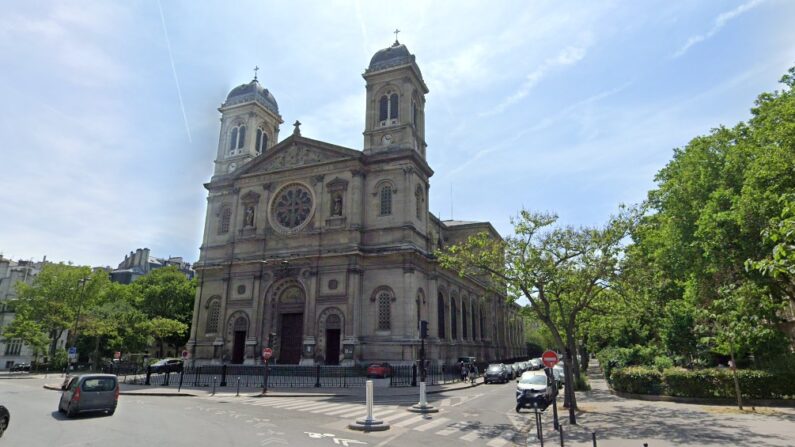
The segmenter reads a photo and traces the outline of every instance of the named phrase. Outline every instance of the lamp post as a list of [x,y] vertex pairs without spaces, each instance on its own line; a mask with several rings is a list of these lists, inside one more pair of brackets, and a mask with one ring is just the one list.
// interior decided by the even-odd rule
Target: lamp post
[[[73,331],[73,335],[71,347],[73,347],[76,349],[77,338],[78,334],[78,326],[82,304],[84,298],[85,284],[88,278],[81,278],[78,282],[80,289],[80,293],[78,302],[78,306]],[[74,360],[76,364],[76,356]]]

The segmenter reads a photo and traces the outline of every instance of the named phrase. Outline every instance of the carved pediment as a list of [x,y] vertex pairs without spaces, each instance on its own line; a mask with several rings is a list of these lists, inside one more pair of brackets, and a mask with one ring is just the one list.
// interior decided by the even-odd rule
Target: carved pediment
[[237,171],[239,175],[270,172],[293,168],[336,160],[342,160],[361,157],[361,153],[355,150],[293,135],[286,140],[276,145],[265,153],[254,159],[243,168]]
[[250,190],[241,196],[241,200],[243,203],[250,204],[256,203],[259,201],[260,195],[257,193],[251,190]]

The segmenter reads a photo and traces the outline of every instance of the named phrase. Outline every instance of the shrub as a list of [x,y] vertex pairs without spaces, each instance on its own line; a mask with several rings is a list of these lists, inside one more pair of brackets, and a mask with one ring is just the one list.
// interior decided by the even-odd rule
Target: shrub
[[674,364],[673,360],[669,357],[665,356],[656,356],[653,360],[653,365],[657,370],[661,372],[666,369],[673,368]]
[[[669,368],[662,371],[649,367],[635,366],[613,370],[611,385],[616,391],[638,394],[661,394],[680,397],[715,398],[735,398],[735,392],[732,372],[728,369],[707,369],[689,370],[681,368]],[[738,370],[737,374],[743,398],[778,399],[795,397],[795,371]]]

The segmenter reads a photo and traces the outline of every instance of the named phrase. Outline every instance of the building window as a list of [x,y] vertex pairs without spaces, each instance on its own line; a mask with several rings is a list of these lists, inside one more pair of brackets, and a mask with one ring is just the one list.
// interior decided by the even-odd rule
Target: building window
[[417,126],[418,112],[417,104],[414,100],[412,103],[412,121],[415,127]]
[[466,340],[468,337],[468,322],[469,320],[467,310],[466,302],[462,298],[462,305],[461,303],[462,311],[462,339]]
[[229,232],[231,221],[231,208],[224,208],[221,213],[218,234],[225,234]]
[[233,127],[230,133],[229,150],[230,155],[234,155],[241,152],[245,142],[245,138],[246,128],[244,125],[238,125]]
[[415,197],[416,215],[417,219],[422,220],[422,215],[423,205],[422,207],[423,199],[423,194],[421,186],[418,186],[415,192]]
[[377,296],[378,316],[378,330],[391,330],[391,306],[392,296],[389,292],[383,291]]
[[450,309],[451,307],[451,339],[456,341],[457,337],[457,308],[455,298],[451,298]]
[[437,302],[437,326],[438,324],[437,334],[439,339],[445,339],[445,306],[443,294],[439,292]]
[[477,321],[476,312],[477,308],[474,304],[471,309],[471,321],[472,335],[472,339],[473,341],[478,339]]
[[485,340],[486,336],[485,331],[485,318],[482,307],[480,310],[480,338],[481,340]]
[[397,120],[399,115],[398,110],[399,97],[397,93],[388,92],[379,99],[379,123],[383,126],[389,124],[397,124]]
[[220,302],[217,300],[213,300],[209,307],[208,312],[205,333],[216,333],[218,330],[218,326],[220,315]]
[[267,149],[268,140],[268,136],[262,128],[258,128],[256,132],[256,150],[257,154],[261,154],[265,150]]
[[392,215],[392,187],[389,185],[384,185],[380,191],[380,215]]
[[8,341],[6,345],[5,354],[7,356],[16,356],[20,355],[21,350],[22,346],[22,341],[19,339],[13,339]]

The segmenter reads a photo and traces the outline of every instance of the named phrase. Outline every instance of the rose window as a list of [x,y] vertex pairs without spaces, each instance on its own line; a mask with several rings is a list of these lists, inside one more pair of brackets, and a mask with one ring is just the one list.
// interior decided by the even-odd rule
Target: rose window
[[277,223],[282,227],[289,230],[294,230],[306,223],[312,211],[312,198],[311,194],[304,186],[297,184],[292,184],[282,189],[273,204],[272,209],[272,213]]

